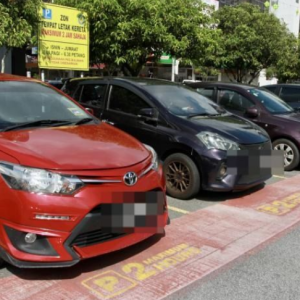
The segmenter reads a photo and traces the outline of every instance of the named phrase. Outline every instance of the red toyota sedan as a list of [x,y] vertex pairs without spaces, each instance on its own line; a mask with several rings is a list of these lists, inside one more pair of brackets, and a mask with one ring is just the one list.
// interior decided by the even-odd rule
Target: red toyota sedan
[[60,92],[44,83],[31,79],[1,74],[0,80],[0,262],[5,261],[15,266],[27,268],[72,266],[81,260],[117,250],[139,242],[155,234],[162,233],[169,220],[165,194],[165,184],[156,153],[151,147],[142,144],[129,135],[107,124],[102,123]]

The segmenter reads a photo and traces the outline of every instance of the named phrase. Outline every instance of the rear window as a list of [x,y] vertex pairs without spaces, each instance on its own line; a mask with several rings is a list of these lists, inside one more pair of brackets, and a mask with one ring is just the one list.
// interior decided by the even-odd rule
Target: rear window
[[274,93],[275,93],[275,92],[277,88],[277,86],[265,86],[267,87],[263,86],[263,88],[265,88],[270,91]]
[[294,87],[282,87],[280,94],[280,97],[287,102],[298,102],[300,99],[300,88]]

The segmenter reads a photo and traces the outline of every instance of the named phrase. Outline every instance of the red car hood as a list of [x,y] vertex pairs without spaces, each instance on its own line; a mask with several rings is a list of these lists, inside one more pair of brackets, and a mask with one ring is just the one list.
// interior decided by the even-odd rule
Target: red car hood
[[23,165],[39,168],[63,170],[83,170],[121,168],[136,164],[144,160],[149,157],[149,153],[137,140],[117,129],[103,123],[99,125],[94,125],[74,126],[51,128],[42,128],[31,130],[4,132],[0,134],[0,151],[4,152],[15,158]]

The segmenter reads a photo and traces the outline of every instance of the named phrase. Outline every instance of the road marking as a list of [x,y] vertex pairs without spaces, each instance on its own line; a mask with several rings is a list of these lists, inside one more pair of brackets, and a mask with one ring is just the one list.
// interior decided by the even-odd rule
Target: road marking
[[179,208],[168,205],[168,209],[170,210],[184,214],[188,214],[190,212]]
[[182,243],[167,249],[162,252],[144,258],[144,260],[137,262],[130,262],[126,264],[121,264],[118,268],[118,272],[111,270],[106,271],[91,277],[81,282],[82,285],[93,293],[102,298],[100,299],[109,299],[117,297],[117,299],[129,299],[136,298],[128,293],[137,288],[141,288],[144,281],[148,283],[154,278],[162,273],[167,273],[172,270],[175,266],[179,266],[188,261],[194,260],[198,257],[203,256],[202,250],[201,248],[192,246],[186,243]]
[[122,294],[133,288],[137,285],[136,281],[112,270],[110,270],[105,272],[89,278],[83,281],[81,284],[94,293],[98,295],[103,299],[109,299]]
[[291,211],[300,205],[300,193],[296,193],[283,199],[274,201],[271,203],[266,204],[262,205],[257,208],[258,211],[280,216],[285,214]]
[[273,175],[273,177],[278,178],[285,179],[287,178],[283,176]]

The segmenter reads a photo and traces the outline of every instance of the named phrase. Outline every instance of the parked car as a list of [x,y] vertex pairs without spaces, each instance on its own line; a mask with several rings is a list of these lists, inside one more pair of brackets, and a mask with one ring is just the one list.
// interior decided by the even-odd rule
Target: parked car
[[57,88],[57,89],[61,89],[63,85],[63,82],[60,80],[49,80],[45,82],[47,82],[47,83]]
[[273,85],[269,85],[263,86],[263,87],[277,95],[283,100],[295,109],[300,109],[300,84],[275,84]]
[[164,171],[167,183],[167,193],[173,197],[181,199],[188,199],[196,195],[201,189],[205,190],[222,191],[243,190],[261,183],[270,177],[270,174],[262,174],[257,170],[255,175],[247,173],[230,174],[227,168],[227,150],[263,148],[271,150],[271,145],[267,134],[257,126],[248,121],[223,111],[214,103],[191,89],[186,88],[181,84],[177,84],[162,80],[134,78],[103,78],[105,79],[84,80],[79,83],[77,89],[72,96],[83,106],[94,110],[96,116],[106,122],[129,133],[144,143],[151,145],[157,152],[160,158],[164,163]]
[[78,84],[82,81],[83,81],[87,79],[91,79],[96,77],[87,77],[71,78],[73,77],[69,78],[62,79],[62,83],[63,83],[62,87],[60,88],[65,94],[69,95],[73,95],[74,93],[77,88]]
[[72,100],[44,83],[32,79],[0,74],[0,228],[0,259],[18,267],[61,267],[72,266],[81,260],[127,247],[162,231],[168,220],[168,216],[162,167],[158,164],[156,152],[149,146],[144,146],[134,138],[88,114],[85,110]]
[[242,84],[237,84],[217,82],[202,82],[200,83],[192,83],[188,85],[197,90],[199,93],[208,97],[229,111],[235,114],[248,119],[265,129],[270,136],[274,149],[284,151],[284,167],[286,171],[294,170],[299,165],[300,133],[300,114],[289,105],[274,94],[266,89]]

